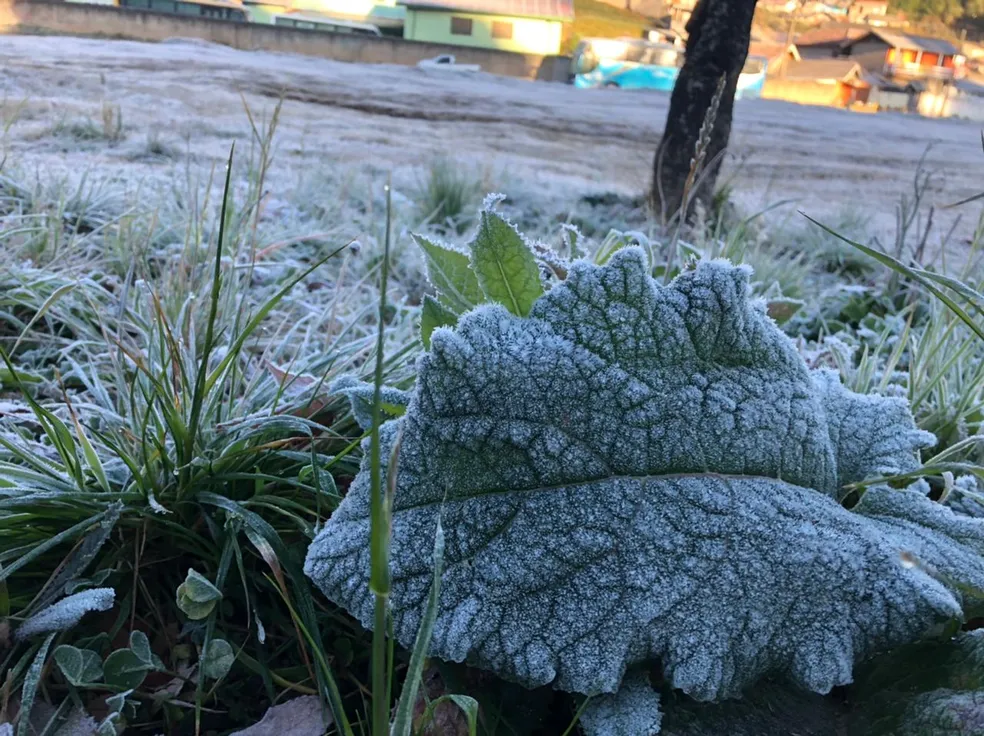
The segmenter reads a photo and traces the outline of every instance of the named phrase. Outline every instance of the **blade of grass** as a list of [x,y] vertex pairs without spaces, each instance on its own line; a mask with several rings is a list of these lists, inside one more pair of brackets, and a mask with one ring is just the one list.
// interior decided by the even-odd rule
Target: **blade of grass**
[[370,482],[371,492],[370,589],[375,598],[374,627],[372,641],[372,736],[386,736],[389,729],[388,670],[386,639],[388,604],[390,589],[389,564],[389,521],[381,480],[380,425],[382,421],[381,398],[384,361],[384,340],[386,313],[386,293],[388,276],[392,218],[392,202],[391,181],[386,186],[387,203],[385,241],[380,280],[378,323],[372,416],[370,460]]
[[889,268],[898,275],[904,276],[918,283],[943,303],[980,338],[984,341],[984,326],[977,324],[955,300],[935,286],[935,279],[927,278],[921,270],[910,268],[892,256],[847,238],[804,213],[800,213],[810,221],[831,235],[859,250]]
[[422,678],[425,661],[429,647],[438,610],[441,579],[443,572],[444,538],[443,528],[438,517],[433,554],[433,570],[432,581],[424,616],[418,631],[404,683],[404,688],[400,698],[390,736],[410,736],[411,732],[413,712]]

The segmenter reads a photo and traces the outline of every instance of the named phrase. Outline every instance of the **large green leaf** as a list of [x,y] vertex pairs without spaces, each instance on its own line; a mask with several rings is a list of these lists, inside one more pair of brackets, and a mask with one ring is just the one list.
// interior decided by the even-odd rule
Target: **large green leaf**
[[477,236],[471,246],[472,253],[471,262],[484,293],[491,301],[503,305],[514,315],[527,316],[534,303],[543,293],[539,269],[533,252],[512,224],[487,207],[482,212]]
[[424,254],[427,267],[428,278],[436,290],[441,303],[455,313],[466,311],[486,300],[477,278],[471,267],[468,255],[448,245],[441,244],[422,235],[414,234],[413,238]]
[[[396,639],[409,647],[424,615],[432,565],[430,550],[439,515],[446,534],[445,567],[431,653],[444,659],[469,662],[530,687],[547,684],[588,695],[616,692],[628,665],[658,660],[668,684],[701,701],[737,696],[767,673],[821,694],[851,681],[854,663],[871,653],[908,642],[961,616],[965,593],[984,588],[984,525],[931,501],[920,487],[899,491],[875,485],[851,511],[838,504],[843,485],[874,476],[910,472],[918,466],[916,451],[933,440],[915,428],[904,400],[850,393],[831,372],[810,372],[793,344],[748,295],[748,271],[719,261],[703,263],[663,287],[653,282],[643,251],[626,247],[603,266],[575,263],[567,280],[539,299],[525,319],[485,305],[462,317],[455,331],[439,331],[420,363],[416,390],[404,417],[381,428],[384,458],[400,436],[399,470],[392,506],[392,622]],[[369,626],[374,618],[369,588],[369,468],[364,466],[347,496],[310,548],[305,569],[323,591]]]

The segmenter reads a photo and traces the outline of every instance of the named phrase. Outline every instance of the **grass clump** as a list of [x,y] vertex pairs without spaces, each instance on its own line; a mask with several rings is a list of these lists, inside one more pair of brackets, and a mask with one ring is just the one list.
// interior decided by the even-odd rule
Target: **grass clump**
[[445,157],[437,157],[430,162],[423,179],[418,185],[417,200],[418,216],[424,222],[439,230],[460,234],[469,228],[476,220],[478,207],[485,192],[489,190],[488,176],[477,176],[460,163]]
[[[8,711],[26,727],[31,701],[49,700],[56,708],[45,717],[51,730],[65,722],[77,705],[89,713],[112,712],[114,726],[197,733],[257,722],[268,706],[298,694],[317,695],[338,725],[363,713],[358,689],[369,673],[365,636],[351,620],[316,599],[300,568],[307,543],[338,502],[345,479],[355,473],[361,431],[327,388],[338,373],[364,370],[376,351],[375,295],[360,278],[343,285],[347,241],[329,247],[318,237],[295,237],[292,248],[263,243],[256,217],[269,148],[259,145],[246,167],[247,193],[237,199],[226,185],[221,208],[175,209],[187,217],[173,258],[132,250],[127,268],[114,272],[106,256],[121,238],[152,232],[160,207],[112,219],[98,230],[80,229],[72,218],[58,218],[62,257],[49,259],[33,237],[56,226],[54,218],[33,226],[30,238],[20,225],[0,224],[5,263],[0,320],[0,618],[11,632],[69,594],[110,588],[116,593],[110,609],[82,614],[76,628],[17,639],[1,655],[9,693],[25,693],[22,713]],[[388,311],[387,360],[381,368],[389,383],[405,381],[410,323],[400,304]],[[10,208],[31,214],[44,191],[11,187]],[[65,662],[77,660],[99,664],[78,672]],[[136,662],[122,680],[119,668],[124,661]]]

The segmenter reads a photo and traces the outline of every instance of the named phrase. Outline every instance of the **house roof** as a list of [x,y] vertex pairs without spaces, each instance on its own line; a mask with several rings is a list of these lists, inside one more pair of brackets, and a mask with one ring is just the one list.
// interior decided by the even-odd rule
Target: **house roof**
[[788,45],[780,43],[768,43],[752,41],[749,45],[748,57],[762,57],[771,60],[781,57],[788,52],[794,59],[799,60],[799,55],[795,45],[791,44]]
[[946,55],[954,55],[959,53],[957,47],[947,40],[925,36],[921,36],[895,31],[879,30],[872,30],[860,38],[848,40],[841,47],[847,47],[870,37],[874,37],[895,48],[910,49],[931,53]]
[[984,85],[979,84],[968,80],[957,80],[953,83],[960,92],[980,97],[984,97]]
[[815,28],[797,35],[795,43],[799,47],[821,45],[837,45],[860,38],[869,34],[871,30],[866,26],[858,26],[850,24],[839,23]]
[[574,0],[399,0],[400,4],[405,5],[408,9],[419,10],[452,11],[505,16],[538,18],[555,20],[572,21],[574,17]]
[[784,72],[784,77],[792,79],[805,79],[846,81],[852,78],[860,78],[862,70],[858,63],[848,59],[806,59],[799,61],[793,61],[788,64]]

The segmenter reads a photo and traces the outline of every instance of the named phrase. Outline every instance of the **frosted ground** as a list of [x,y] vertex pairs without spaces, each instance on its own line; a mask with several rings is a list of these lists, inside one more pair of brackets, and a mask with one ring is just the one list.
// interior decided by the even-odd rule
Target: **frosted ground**
[[[645,190],[651,157],[666,117],[667,95],[615,90],[582,91],[565,85],[537,83],[485,75],[459,77],[397,66],[349,64],[293,55],[240,51],[192,40],[157,44],[58,37],[0,36],[0,97],[3,101],[5,148],[10,162],[22,171],[62,172],[146,182],[167,182],[198,167],[200,173],[225,159],[231,139],[250,140],[243,100],[259,115],[271,109],[282,91],[286,98],[278,135],[277,163],[269,178],[271,195],[283,203],[292,202],[298,182],[316,172],[393,171],[398,189],[411,185],[436,154],[447,153],[480,167],[491,184],[518,197],[534,197],[559,214],[584,193],[611,192],[630,195]],[[797,208],[829,220],[854,211],[868,214],[871,231],[889,240],[900,195],[911,188],[912,176],[927,148],[926,169],[936,174],[932,198],[939,205],[973,194],[982,186],[980,126],[967,122],[888,114],[875,116],[771,101],[738,101],[729,172],[734,174],[734,200],[749,213],[786,198],[796,201],[772,216],[794,217]],[[66,122],[89,118],[98,124],[105,106],[120,106],[126,139],[114,144],[69,140],[58,132]],[[931,243],[940,241],[956,215],[938,211]],[[969,220],[958,224],[955,242],[966,241],[972,230]],[[155,149],[181,153],[170,157],[155,155]]]

